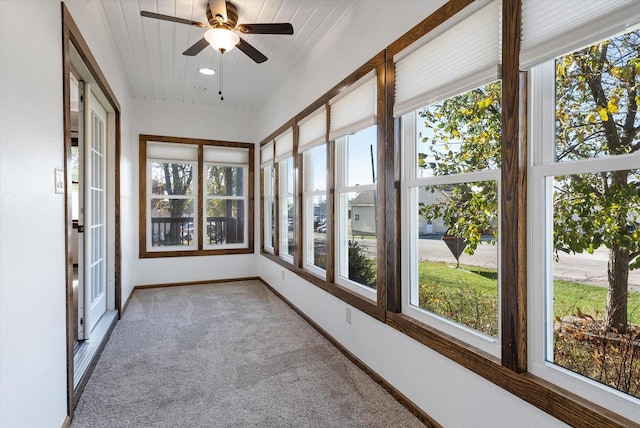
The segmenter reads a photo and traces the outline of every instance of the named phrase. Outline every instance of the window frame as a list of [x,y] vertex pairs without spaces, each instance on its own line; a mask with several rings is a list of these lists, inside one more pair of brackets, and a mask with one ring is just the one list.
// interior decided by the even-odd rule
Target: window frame
[[[401,210],[404,214],[401,219],[402,239],[402,251],[404,255],[401,265],[402,278],[401,287],[402,291],[401,312],[407,316],[465,342],[474,348],[501,359],[501,331],[499,327],[497,337],[492,337],[440,315],[418,307],[414,304],[416,289],[419,285],[416,275],[418,267],[418,232],[417,215],[419,191],[422,187],[455,184],[463,184],[484,181],[496,181],[498,200],[497,212],[498,226],[498,239],[496,243],[497,257],[497,274],[498,326],[501,326],[502,315],[501,310],[501,245],[500,241],[502,224],[501,220],[501,169],[497,168],[457,174],[434,176],[417,176],[417,136],[418,111],[429,105],[404,114],[400,118],[402,155]],[[466,86],[462,93],[449,96],[445,99],[466,93]]]
[[[251,143],[236,142],[141,134],[139,138],[139,258],[183,257],[234,254],[246,254],[254,252],[254,157],[255,146]],[[194,208],[194,236],[196,228],[198,231],[196,248],[185,250],[171,249],[167,250],[151,251],[147,248],[147,242],[149,231],[148,227],[147,214],[149,207],[147,196],[148,175],[147,146],[149,142],[154,142],[178,144],[188,144],[197,146],[198,152],[195,175],[198,180],[193,182],[194,190],[194,204],[198,209]],[[205,164],[203,156],[204,148],[211,146],[233,148],[247,150],[246,178],[244,186],[246,190],[245,225],[245,242],[240,249],[234,243],[228,246],[211,248],[204,248],[204,238],[201,228],[205,219],[204,210],[204,174]]]
[[[302,198],[302,268],[323,279],[327,279],[329,264],[329,243],[327,239],[332,230],[329,221],[329,211],[328,207],[330,194],[327,184],[329,167],[329,158],[326,154],[331,144],[326,142],[306,147],[301,153],[303,161]],[[315,197],[325,197],[325,203],[327,207],[327,214],[325,214],[327,225],[327,232],[325,235],[326,250],[325,255],[325,269],[320,268],[313,263],[308,261],[307,257],[310,253],[315,259],[315,251],[313,248],[315,242],[314,237],[315,229],[314,220],[313,201]],[[310,175],[313,171],[310,155],[313,150],[325,151],[325,184],[323,189],[313,189]]]
[[529,236],[543,236],[545,239],[529,239],[528,273],[530,318],[529,331],[529,371],[539,377],[574,392],[583,397],[631,419],[639,413],[640,399],[634,397],[547,360],[549,354],[553,352],[553,343],[548,330],[553,322],[553,190],[553,180],[554,176],[639,169],[638,153],[558,162],[554,161],[555,125],[555,72],[555,57],[531,67],[530,72],[530,118],[529,127],[531,149],[529,159],[530,170],[528,179],[530,191],[528,206],[528,216],[531,220],[528,225]]
[[[334,280],[336,284],[340,285],[361,296],[375,303],[377,300],[377,289],[373,289],[343,276],[340,274],[341,266],[340,260],[345,257],[348,259],[348,245],[346,248],[341,245],[342,233],[346,231],[347,226],[342,220],[347,217],[341,215],[342,200],[341,196],[345,194],[361,192],[369,192],[373,191],[377,200],[378,186],[377,180],[373,183],[358,185],[348,185],[348,141],[351,134],[347,134],[335,139],[335,189],[334,194],[335,201],[334,205],[335,209],[335,230],[334,234],[335,238],[335,276]],[[374,205],[374,213],[377,221],[377,204]],[[364,131],[372,127],[370,126],[355,132]],[[377,266],[377,256],[376,258],[376,268]]]
[[[147,240],[146,238],[147,251],[155,253],[170,251],[193,251],[197,249],[200,236],[199,233],[200,227],[197,221],[199,207],[197,197],[198,179],[199,181],[197,159],[192,160],[160,159],[147,157],[147,177],[146,200],[147,207],[151,207],[151,202],[153,199],[180,200],[193,200],[193,229],[192,233],[193,237],[193,244],[186,246],[175,245],[171,246],[153,247],[152,243],[153,237],[153,226],[151,214],[151,210],[147,209],[145,213],[146,217],[146,228]],[[157,163],[184,164],[191,165],[193,174],[191,186],[195,191],[193,195],[156,195],[152,193],[152,181],[150,177],[152,166]]]
[[[296,210],[296,185],[295,175],[296,171],[295,164],[295,158],[293,155],[284,158],[278,161],[278,197],[279,216],[277,225],[279,240],[278,253],[279,257],[288,263],[293,264],[296,247],[296,218],[295,214]],[[289,240],[288,236],[289,228],[289,216],[284,214],[285,208],[288,212],[288,198],[292,199],[293,214],[291,227],[293,231],[293,247],[291,255],[283,249],[288,248]],[[290,194],[288,191],[289,185],[289,172],[286,166],[290,161],[292,167],[291,178],[291,186],[293,190]]]
[[[205,161],[203,164],[202,188],[205,189],[206,185],[207,167],[211,166],[216,167],[221,167],[240,168],[243,172],[243,195],[209,195],[203,191],[202,198],[203,199],[202,212],[203,220],[201,224],[203,233],[199,235],[204,239],[204,234],[207,229],[207,205],[210,200],[239,201],[244,202],[246,212],[249,198],[248,191],[248,185],[247,181],[249,176],[249,170],[248,165],[243,165],[221,162],[213,162]],[[212,250],[233,249],[246,248],[245,243],[208,244],[205,239],[202,244],[202,248],[207,251]],[[244,225],[243,230],[244,237],[248,235],[248,226],[246,217],[243,221]]]
[[[276,211],[276,177],[277,171],[275,163],[271,162],[263,166],[261,173],[263,187],[262,185],[263,202],[262,206],[263,212],[263,220],[262,225],[264,233],[263,238],[263,250],[272,254],[276,254],[277,230],[277,219],[278,215]],[[268,238],[270,230],[274,230],[270,241]],[[271,213],[269,216],[269,206]],[[270,173],[270,178],[267,177]]]

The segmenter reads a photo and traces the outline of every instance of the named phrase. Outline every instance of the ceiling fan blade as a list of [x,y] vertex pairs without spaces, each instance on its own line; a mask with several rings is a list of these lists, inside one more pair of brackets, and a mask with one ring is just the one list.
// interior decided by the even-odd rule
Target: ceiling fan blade
[[200,27],[208,27],[207,25],[201,22],[180,18],[151,12],[145,11],[141,11],[140,14],[144,17],[152,18],[179,23]]
[[238,49],[245,53],[248,56],[257,63],[262,63],[269,59],[254,47],[243,39],[241,38],[237,45]]
[[210,44],[205,40],[207,39],[202,38],[197,42],[193,45],[183,52],[183,55],[190,56],[194,56],[196,55],[206,48]]
[[251,24],[239,24],[237,29],[243,33],[248,34],[277,34],[290,35],[294,34],[293,26],[289,23],[255,23]]
[[213,17],[215,18],[219,16],[222,22],[226,22],[228,17],[227,14],[227,8],[225,0],[209,0],[209,6]]

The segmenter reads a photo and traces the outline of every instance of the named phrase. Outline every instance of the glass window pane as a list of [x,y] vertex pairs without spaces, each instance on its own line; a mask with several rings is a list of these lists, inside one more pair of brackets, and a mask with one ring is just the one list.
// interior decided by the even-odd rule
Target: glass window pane
[[295,183],[294,179],[293,156],[282,160],[279,164],[280,188],[280,226],[279,230],[280,236],[280,244],[279,251],[281,255],[293,256],[294,238],[294,226],[295,210],[294,203]]
[[553,254],[548,256],[554,260],[552,267],[553,284],[548,285],[553,291],[553,321],[547,334],[552,336],[553,352],[548,358],[558,365],[632,395],[640,398],[640,361],[637,341],[640,336],[640,271],[634,268],[640,267],[640,169],[622,171],[561,176],[553,177]]
[[204,233],[205,245],[212,245],[231,244],[238,243],[244,243],[245,237],[244,238],[245,200],[215,199],[208,199],[206,207],[206,215]]
[[375,191],[366,191],[364,192],[350,192],[341,194],[339,202],[339,217],[338,222],[340,226],[339,237],[339,252],[338,271],[340,276],[372,289],[376,289],[377,265],[376,209],[377,203]]
[[272,164],[263,169],[264,186],[263,190],[264,202],[264,247],[272,250],[274,248],[275,230],[275,221],[276,217],[275,212],[275,201],[274,197],[275,193],[275,168]]
[[244,196],[245,169],[241,167],[222,166],[208,165],[206,169],[206,186],[207,195],[212,196]]
[[418,189],[417,226],[417,241],[418,261],[414,272],[418,282],[413,285],[411,304],[492,337],[497,337],[499,329],[498,322],[498,276],[497,267],[498,253],[496,244],[498,223],[497,194],[497,181],[480,182],[426,187]]
[[281,203],[280,207],[281,211],[281,221],[280,230],[281,242],[280,249],[281,254],[285,254],[293,257],[294,235],[294,210],[293,197],[289,196],[281,199]]
[[324,144],[313,148],[308,151],[309,163],[308,161],[309,169],[307,187],[309,191],[326,190],[327,172],[326,145]]
[[153,162],[151,165],[151,193],[154,195],[193,195],[193,178],[194,168],[193,164],[183,163],[167,163]]
[[295,193],[294,186],[295,180],[294,171],[294,167],[293,158],[289,158],[281,163],[281,167],[283,163],[284,165],[286,177],[286,193],[291,195]]
[[307,204],[308,210],[306,215],[309,216],[306,224],[307,230],[304,237],[308,239],[307,244],[307,250],[305,256],[305,261],[310,264],[322,269],[326,269],[327,217],[327,203],[325,194],[318,196],[313,196],[307,200]]
[[372,184],[376,182],[377,166],[377,128],[373,126],[348,136],[346,141],[347,147],[347,157],[346,161],[347,175],[347,181],[346,186],[354,186],[368,184]]
[[194,208],[193,199],[181,199],[151,198],[150,202],[151,206],[151,239],[153,247],[176,246],[189,246],[194,245],[193,235],[194,229]]
[[501,116],[501,81],[496,81],[451,98],[431,104],[417,111],[416,130],[417,139],[416,176],[423,177],[455,174],[500,168]]
[[640,29],[607,40],[557,59],[556,68],[555,154],[554,159],[558,162],[601,157],[632,153],[638,150],[638,136],[637,131],[640,124],[640,117],[637,113],[637,107],[640,100],[636,94],[638,86],[638,64],[640,64]]

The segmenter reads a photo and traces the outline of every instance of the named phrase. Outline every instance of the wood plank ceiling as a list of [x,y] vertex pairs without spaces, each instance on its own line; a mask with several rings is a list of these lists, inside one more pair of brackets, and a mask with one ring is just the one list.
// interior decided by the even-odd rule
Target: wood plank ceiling
[[[216,106],[252,111],[258,110],[275,91],[300,60],[310,54],[316,44],[325,37],[353,5],[355,1],[339,0],[233,0],[239,11],[239,23],[253,23],[290,22],[294,28],[294,35],[244,35],[244,39],[270,58],[264,63],[258,65],[236,48],[224,55],[224,102],[218,94],[219,74],[221,54],[209,47],[193,58],[181,53],[202,37],[205,29],[187,25],[141,17],[139,12],[144,10],[207,23],[205,14],[206,0],[99,0],[99,7],[111,32],[116,51],[122,60],[128,81],[129,89],[134,98],[158,100]],[[198,70],[204,67],[210,67],[219,72],[213,76],[201,75]]]

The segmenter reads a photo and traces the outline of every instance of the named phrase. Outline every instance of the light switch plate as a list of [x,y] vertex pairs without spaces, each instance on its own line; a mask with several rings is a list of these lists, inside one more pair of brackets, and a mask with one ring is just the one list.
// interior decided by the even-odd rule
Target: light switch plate
[[64,192],[64,174],[63,170],[59,169],[54,169],[54,175],[55,193],[59,194],[63,194]]

